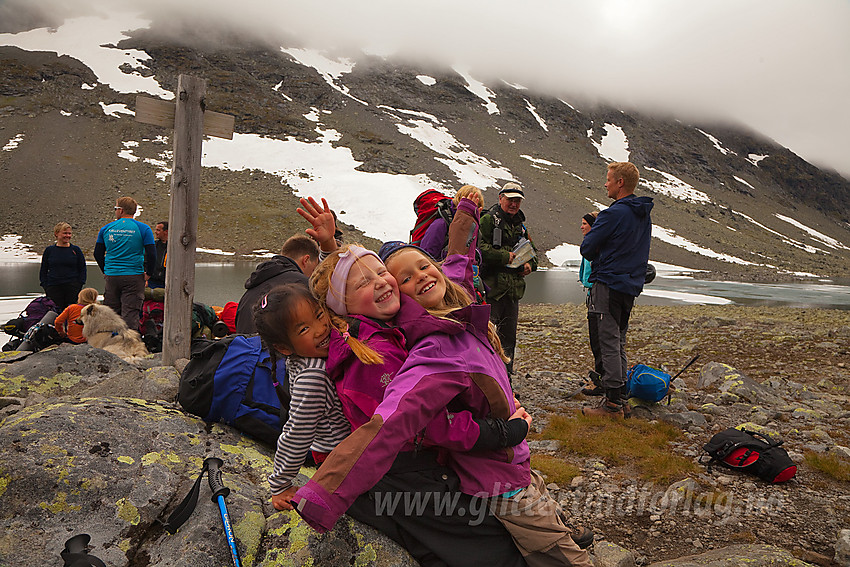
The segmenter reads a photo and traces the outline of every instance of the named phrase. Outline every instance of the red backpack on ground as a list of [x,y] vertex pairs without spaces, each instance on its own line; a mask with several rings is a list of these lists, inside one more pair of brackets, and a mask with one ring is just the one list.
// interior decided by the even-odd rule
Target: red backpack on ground
[[449,225],[452,219],[451,204],[452,199],[436,189],[428,189],[419,194],[413,202],[413,208],[417,216],[416,224],[410,234],[410,243],[418,246],[432,221],[441,216]]

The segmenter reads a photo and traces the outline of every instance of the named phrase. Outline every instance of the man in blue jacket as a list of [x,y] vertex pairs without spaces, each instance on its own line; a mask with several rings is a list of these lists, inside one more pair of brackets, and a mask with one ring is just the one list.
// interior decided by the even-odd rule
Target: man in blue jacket
[[104,303],[121,316],[131,330],[139,331],[140,313],[144,299],[145,273],[152,271],[156,261],[156,253],[154,237],[150,227],[134,218],[138,205],[132,197],[125,196],[118,199],[114,208],[116,219],[100,229],[97,238],[94,251],[94,257],[105,278]]
[[637,167],[629,162],[614,162],[608,164],[606,187],[608,197],[615,200],[610,207],[600,212],[590,231],[586,234],[580,248],[581,255],[593,263],[589,280],[592,284],[588,306],[588,317],[596,316],[603,371],[601,382],[605,392],[599,407],[582,409],[582,414],[622,417],[628,414],[626,384],[627,361],[625,347],[629,317],[636,297],[641,293],[646,276],[651,236],[651,211],[653,204],[651,197],[638,197],[633,194],[639,179]]

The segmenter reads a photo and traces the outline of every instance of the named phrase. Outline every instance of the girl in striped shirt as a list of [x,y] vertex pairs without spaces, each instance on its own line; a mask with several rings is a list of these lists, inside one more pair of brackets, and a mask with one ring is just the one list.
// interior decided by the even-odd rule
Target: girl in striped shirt
[[292,510],[290,502],[296,491],[293,482],[310,451],[318,465],[351,431],[351,427],[344,415],[334,386],[325,369],[331,328],[328,315],[304,284],[286,284],[273,289],[263,297],[254,308],[253,315],[257,331],[272,355],[272,371],[276,374],[278,356],[286,356],[286,368],[291,398],[288,419],[278,439],[275,455],[273,473],[269,478],[272,494],[272,503],[277,510]]

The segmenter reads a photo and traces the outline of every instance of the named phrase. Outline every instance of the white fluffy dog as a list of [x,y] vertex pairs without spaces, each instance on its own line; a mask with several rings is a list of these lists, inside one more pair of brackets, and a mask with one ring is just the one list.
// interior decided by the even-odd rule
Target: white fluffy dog
[[100,304],[90,304],[82,309],[80,319],[83,324],[83,334],[86,338],[89,345],[111,352],[128,362],[134,362],[138,359],[149,354],[137,330],[130,330],[124,320],[110,307]]

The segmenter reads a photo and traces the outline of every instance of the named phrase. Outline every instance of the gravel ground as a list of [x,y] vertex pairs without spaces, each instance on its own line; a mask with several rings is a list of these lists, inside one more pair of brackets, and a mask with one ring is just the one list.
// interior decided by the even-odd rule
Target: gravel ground
[[[668,487],[646,487],[628,466],[613,466],[601,459],[583,458],[561,451],[547,441],[532,442],[533,451],[557,455],[582,469],[581,477],[566,487],[550,486],[558,499],[602,537],[635,552],[639,563],[670,559],[736,543],[764,543],[782,546],[806,561],[830,566],[838,530],[850,526],[850,484],[828,476],[803,462],[806,451],[825,452],[850,445],[850,311],[729,306],[638,306],[633,311],[628,338],[629,364],[642,363],[664,368],[673,375],[697,353],[701,358],[679,379],[680,391],[670,411],[697,410],[706,419],[702,424],[685,426],[683,439],[671,445],[671,452],[697,460],[703,454],[702,445],[717,431],[747,422],[761,423],[781,436],[799,471],[794,479],[781,485],[770,485],[753,476],[722,470],[709,473],[704,469],[677,487],[689,486],[696,494],[726,492],[732,496],[731,508],[705,515],[683,506],[658,513],[639,505],[641,494],[662,494]],[[583,305],[521,305],[514,384],[519,397],[535,419],[534,428],[540,432],[552,414],[571,416],[595,400],[581,395],[570,397],[593,364],[587,340],[586,313]],[[696,388],[700,374],[709,362],[725,364],[768,388],[780,398],[780,402],[758,404],[724,402],[716,392]],[[612,510],[598,503],[620,497]],[[708,411],[702,404],[715,401],[717,409]],[[644,413],[648,420],[660,416]]]

